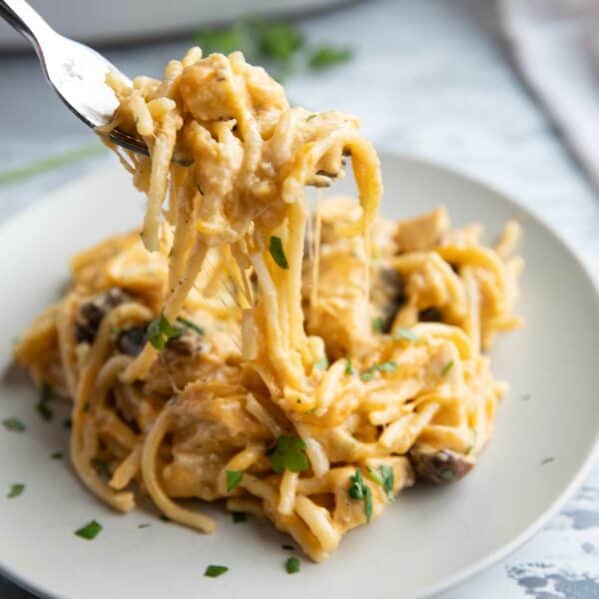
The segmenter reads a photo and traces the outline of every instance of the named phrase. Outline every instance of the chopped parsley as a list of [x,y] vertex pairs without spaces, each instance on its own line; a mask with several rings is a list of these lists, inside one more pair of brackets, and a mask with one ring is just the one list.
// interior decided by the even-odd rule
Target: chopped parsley
[[476,429],[472,429],[472,441],[466,452],[466,455],[468,455],[472,453],[472,452],[475,448],[477,443],[478,433]]
[[56,460],[62,459],[63,455],[62,452],[54,452],[50,455],[51,459]]
[[12,484],[9,492],[7,495],[8,498],[13,498],[17,497],[22,494],[25,488],[25,484],[21,483],[14,483],[16,484]]
[[393,337],[392,337],[394,341],[408,341],[413,342],[419,340],[419,338],[414,332],[409,329],[401,327],[397,327],[393,332]]
[[353,58],[353,51],[349,48],[341,48],[328,45],[324,45],[315,49],[310,56],[308,64],[312,69],[324,69],[347,62]]
[[555,460],[555,458],[553,457],[548,457],[544,459],[543,459],[541,463],[541,465],[543,465],[554,462]]
[[227,492],[231,492],[241,481],[243,477],[243,472],[236,470],[226,470],[226,484]]
[[93,540],[100,533],[102,529],[102,525],[96,521],[92,520],[87,524],[79,529],[73,534],[87,540]]
[[450,469],[446,468],[440,471],[440,475],[444,480],[449,481],[453,480],[454,476],[455,476],[454,472]]
[[348,375],[352,375],[354,374],[354,370],[352,364],[352,362],[350,358],[346,358],[345,363],[345,374]]
[[328,358],[324,356],[314,363],[314,368],[320,370],[325,370],[327,369],[329,365]]
[[229,569],[228,567],[220,565],[208,565],[204,573],[205,577],[215,578],[220,576],[227,572]]
[[182,324],[186,327],[192,330],[201,336],[205,334],[205,332],[203,328],[191,321],[187,319],[182,317],[177,317],[177,321]]
[[379,467],[376,471],[370,468],[367,469],[366,476],[372,481],[383,488],[388,502],[392,502],[396,499],[393,493],[394,479],[394,472],[392,467],[384,464]]
[[150,322],[147,331],[148,340],[152,346],[159,350],[163,350],[168,340],[181,334],[181,329],[170,324],[163,313],[159,317]]
[[147,528],[151,526],[151,524],[149,523],[140,523],[138,526],[139,529]]
[[306,445],[303,439],[293,435],[282,435],[279,436],[273,449],[267,455],[271,463],[271,467],[276,473],[280,473],[286,470],[293,472],[299,472],[309,469],[309,464],[308,459],[305,453]]
[[22,432],[26,430],[26,427],[21,420],[15,417],[11,417],[13,418],[8,418],[3,420],[3,424],[6,430],[16,432]]
[[445,376],[451,371],[454,366],[454,361],[452,360],[445,365],[441,371],[441,376]]
[[314,113],[305,118],[306,122],[309,122],[318,116],[318,114]]
[[294,556],[289,558],[288,558],[285,565],[286,570],[288,574],[292,574],[296,573],[300,571],[300,562],[298,558]]
[[232,517],[233,523],[242,523],[247,521],[247,514],[243,512],[232,512]]
[[40,394],[40,398],[36,406],[36,410],[44,420],[48,421],[52,419],[53,415],[53,411],[50,405],[54,395],[52,387],[48,382],[44,381],[41,388]]
[[282,269],[287,270],[289,266],[284,250],[281,238],[276,236],[271,236],[270,239],[269,250],[272,257],[276,264]]
[[360,470],[356,469],[355,474],[350,477],[350,486],[348,490],[349,496],[353,499],[364,502],[364,511],[367,521],[370,522],[373,507],[372,500],[372,492],[369,486],[365,482]]
[[372,320],[372,328],[373,332],[378,333],[382,333],[384,324],[382,317],[374,317]]
[[360,375],[361,379],[366,382],[370,381],[374,376],[375,372],[386,372],[391,373],[396,371],[398,367],[397,363],[394,361],[387,361],[379,364],[376,364],[370,367]]

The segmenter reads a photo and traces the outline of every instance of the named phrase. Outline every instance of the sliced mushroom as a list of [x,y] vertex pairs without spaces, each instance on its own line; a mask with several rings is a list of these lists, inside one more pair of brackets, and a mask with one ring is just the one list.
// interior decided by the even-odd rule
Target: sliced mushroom
[[474,466],[474,461],[466,456],[450,450],[440,450],[414,449],[408,454],[418,481],[436,485],[447,484],[458,480],[464,477]]
[[400,253],[412,251],[422,251],[429,250],[438,244],[444,235],[450,228],[450,222],[449,217],[445,208],[438,208],[432,211],[413,218],[400,221],[397,225],[395,240]]
[[403,279],[396,269],[389,267],[381,267],[376,273],[373,279],[371,290],[371,300],[377,309],[377,313],[382,319],[382,328],[381,332],[385,333],[389,332],[396,314],[400,307],[405,303],[406,299]]
[[85,342],[92,343],[104,316],[117,306],[127,300],[129,296],[119,288],[111,288],[104,292],[85,302],[81,305],[75,321],[75,330],[74,332],[77,343]]
[[147,341],[147,324],[145,325],[137,325],[121,331],[117,338],[116,344],[119,351],[124,354],[132,356],[136,356],[140,354],[144,347]]
[[184,356],[191,356],[201,351],[202,345],[202,340],[200,335],[196,332],[190,329],[184,329],[180,334],[168,340],[165,348],[168,350]]
[[420,311],[418,315],[419,321],[426,322],[443,322],[443,316],[442,311],[438,308],[434,307],[430,307]]

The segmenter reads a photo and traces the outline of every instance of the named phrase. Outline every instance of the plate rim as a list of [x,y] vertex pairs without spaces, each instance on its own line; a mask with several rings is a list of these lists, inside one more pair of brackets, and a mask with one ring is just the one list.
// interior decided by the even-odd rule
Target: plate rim
[[[452,575],[424,588],[413,595],[411,599],[427,599],[454,588],[509,556],[539,532],[543,525],[558,513],[580,486],[599,457],[599,418],[595,424],[595,436],[586,456],[572,473],[568,482],[546,509],[512,540],[497,549],[492,550],[485,556],[462,568]],[[395,150],[380,143],[377,147],[377,152],[381,160],[401,161],[408,166],[413,165],[419,168],[432,169],[447,177],[458,179],[472,187],[477,187],[485,193],[491,193],[511,208],[540,226],[544,233],[548,234],[574,262],[594,293],[594,303],[599,308],[599,282],[573,245],[560,231],[556,229],[541,215],[535,213],[508,192],[481,177],[477,177],[459,168],[420,156]],[[7,218],[0,226],[0,239],[7,230],[32,217],[32,214],[55,201],[67,190],[78,187],[84,182],[103,177],[106,173],[118,170],[117,163],[108,163],[67,181],[46,193],[40,193],[39,198]],[[21,588],[42,599],[62,597],[29,582],[24,574],[11,570],[0,555],[0,575]]]

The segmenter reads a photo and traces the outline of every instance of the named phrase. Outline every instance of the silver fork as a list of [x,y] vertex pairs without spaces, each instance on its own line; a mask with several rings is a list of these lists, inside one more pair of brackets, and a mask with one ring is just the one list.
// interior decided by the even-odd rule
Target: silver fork
[[[25,0],[0,0],[0,14],[14,29],[25,37],[34,47],[46,79],[69,109],[86,124],[93,128],[107,124],[111,121],[118,106],[118,101],[113,91],[104,81],[108,72],[115,72],[129,81],[114,65],[94,50],[57,33],[46,22]],[[147,155],[148,149],[144,141],[115,128],[108,136],[113,142],[130,150]]]

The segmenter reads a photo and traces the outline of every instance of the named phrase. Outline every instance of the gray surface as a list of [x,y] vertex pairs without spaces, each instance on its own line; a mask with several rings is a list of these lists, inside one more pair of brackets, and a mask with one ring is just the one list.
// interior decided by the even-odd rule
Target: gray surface
[[[544,219],[570,242],[599,280],[599,207],[595,193],[556,135],[549,118],[529,96],[507,62],[499,42],[491,2],[479,0],[394,0],[368,3],[303,23],[311,40],[352,44],[358,50],[356,61],[327,75],[299,75],[287,84],[292,101],[311,107],[343,109],[361,116],[365,130],[380,147],[392,148],[432,159],[465,171],[504,189]],[[538,599],[599,599],[599,464],[567,507],[518,552],[458,588],[442,595],[442,599],[496,599],[530,597]],[[0,133],[0,163],[4,169],[91,141],[91,134],[76,122],[46,88],[34,61],[28,57],[0,57]],[[0,189],[0,220],[22,209],[45,192],[109,159],[100,157]],[[158,74],[166,60],[185,51],[185,41],[108,52],[110,58],[126,73]],[[23,599],[31,595],[0,581],[0,597]],[[560,327],[568,324],[555,322],[557,338]],[[530,401],[542,403],[542,398],[533,396]]]

